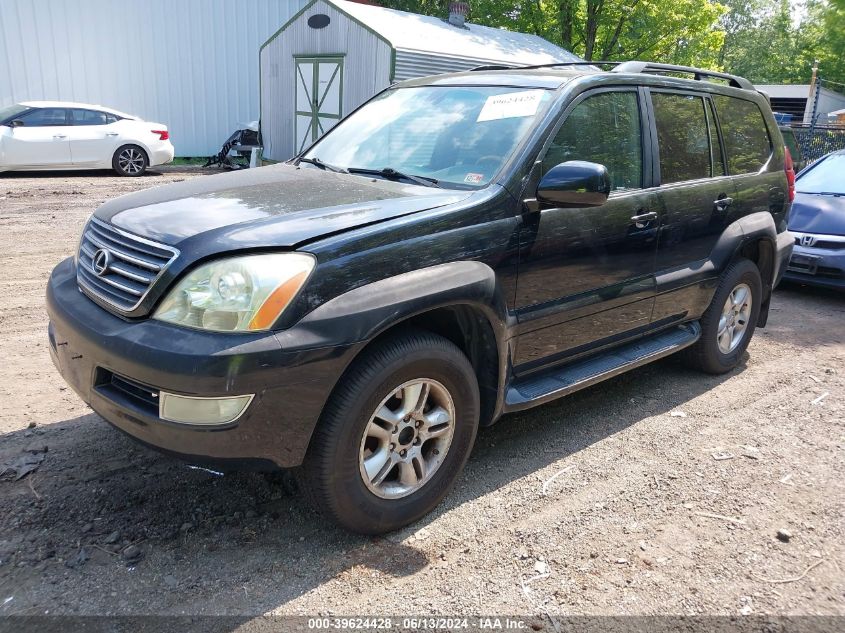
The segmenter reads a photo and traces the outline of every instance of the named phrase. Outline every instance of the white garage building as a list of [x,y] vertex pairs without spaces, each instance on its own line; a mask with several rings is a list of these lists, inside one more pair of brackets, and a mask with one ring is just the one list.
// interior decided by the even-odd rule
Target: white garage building
[[259,117],[258,50],[268,37],[306,4],[306,0],[146,0],[135,2],[121,0],[0,0],[0,107],[23,101],[56,100],[100,104],[168,125],[177,156],[207,156],[217,152],[234,129]]
[[339,0],[312,0],[265,43],[260,52],[261,124],[265,157],[274,160],[287,160],[309,145],[339,120],[373,95],[397,81],[439,73],[465,70],[485,64],[521,65],[576,61],[581,59],[538,36],[518,33],[461,22],[467,5],[453,2],[453,15],[443,19]]

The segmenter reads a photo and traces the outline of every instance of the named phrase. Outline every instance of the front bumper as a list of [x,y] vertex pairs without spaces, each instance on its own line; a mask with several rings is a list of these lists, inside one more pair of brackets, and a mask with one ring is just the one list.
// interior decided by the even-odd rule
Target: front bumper
[[[817,286],[840,289],[845,289],[845,242],[829,243],[837,248],[795,245],[784,276],[786,280]],[[818,238],[816,243],[829,244],[824,240],[824,236],[812,236]],[[794,234],[799,238],[807,234]]]
[[[301,463],[317,420],[333,387],[355,353],[358,346],[346,346],[299,349],[287,345],[284,349],[275,333],[227,334],[187,329],[152,320],[126,321],[101,308],[78,291],[74,261],[68,258],[53,270],[47,290],[50,353],[58,370],[78,395],[109,423],[149,446],[201,463],[249,462],[251,467],[292,467]],[[256,394],[251,403],[238,419],[228,425],[201,427],[170,422],[159,417],[155,399],[159,390],[188,396],[218,397]],[[294,332],[287,331],[285,341],[297,340]]]

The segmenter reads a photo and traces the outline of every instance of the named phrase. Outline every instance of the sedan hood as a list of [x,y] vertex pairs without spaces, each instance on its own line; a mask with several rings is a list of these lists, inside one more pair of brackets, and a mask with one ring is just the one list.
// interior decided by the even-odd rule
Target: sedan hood
[[175,246],[201,233],[217,242],[217,250],[237,248],[292,247],[322,236],[457,202],[472,194],[468,191],[444,190],[331,172],[304,166],[277,165],[193,179],[122,196],[103,204],[95,213],[96,217],[137,235]]
[[820,234],[845,236],[845,196],[831,196],[801,193],[797,193],[789,218],[789,229],[793,231]]

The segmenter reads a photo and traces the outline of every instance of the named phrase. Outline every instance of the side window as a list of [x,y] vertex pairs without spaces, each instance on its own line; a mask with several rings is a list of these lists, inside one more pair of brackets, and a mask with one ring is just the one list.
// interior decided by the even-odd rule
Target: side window
[[63,126],[67,125],[67,119],[66,110],[62,108],[42,108],[28,113],[20,117],[20,119],[26,127],[36,127]]
[[712,103],[708,101],[706,106],[707,116],[707,121],[711,142],[711,150],[712,172],[712,176],[722,176],[726,174],[721,143],[714,113]]
[[603,164],[608,170],[614,192],[641,188],[643,167],[640,115],[637,92],[605,92],[587,98],[574,108],[555,136],[543,160],[543,170],[547,171],[557,164],[571,160],[580,160]]
[[666,184],[709,177],[711,173],[711,154],[704,99],[699,96],[669,93],[651,92],[655,116],[659,150],[661,183]]
[[107,115],[102,112],[84,109],[71,109],[73,124],[76,125],[103,125],[107,124]]
[[758,173],[768,161],[772,152],[772,145],[764,118],[758,106],[753,102],[737,98],[715,95],[714,99],[727,154],[728,166],[731,174]]
[[106,116],[106,122],[107,124],[111,124],[116,122],[120,120],[116,115],[109,113],[108,113],[104,116]]

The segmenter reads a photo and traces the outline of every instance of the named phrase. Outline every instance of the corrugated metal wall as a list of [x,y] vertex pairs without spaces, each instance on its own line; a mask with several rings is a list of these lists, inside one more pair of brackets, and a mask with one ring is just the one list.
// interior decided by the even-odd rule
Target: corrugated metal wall
[[[342,112],[344,116],[390,83],[390,70],[392,62],[392,49],[386,42],[339,11],[333,6],[321,0],[308,9],[292,24],[270,42],[261,52],[261,115],[265,157],[275,160],[286,160],[295,154],[294,128],[295,100],[295,56],[322,55],[343,55]],[[327,14],[332,20],[326,28],[316,29],[307,26],[308,18],[315,14]]]
[[178,156],[203,156],[215,153],[238,124],[259,118],[259,46],[306,4],[304,0],[150,0],[135,3],[119,0],[2,0],[0,7],[0,106],[27,100],[54,99],[98,103],[168,125]]
[[438,55],[426,52],[421,52],[403,49],[397,49],[394,76],[395,81],[399,81],[436,74],[463,71],[480,66],[499,62],[492,62],[488,60],[454,56]]

